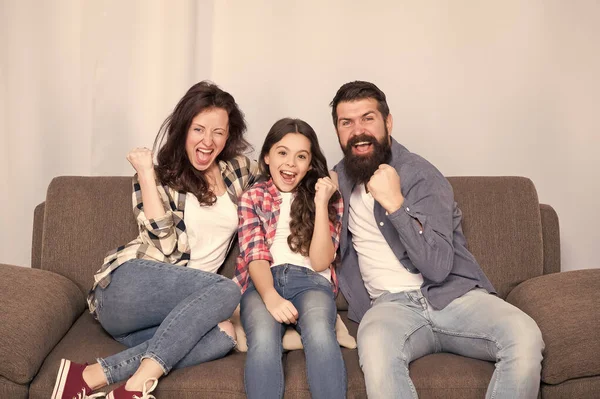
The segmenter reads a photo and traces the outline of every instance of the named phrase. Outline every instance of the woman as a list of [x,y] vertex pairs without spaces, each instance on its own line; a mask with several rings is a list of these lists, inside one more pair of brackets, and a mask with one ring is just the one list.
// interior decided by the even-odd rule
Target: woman
[[102,396],[105,393],[89,394],[106,385],[127,379],[127,382],[108,394],[108,398],[151,398],[158,379],[174,368],[180,368],[216,359],[226,355],[235,345],[234,329],[228,320],[240,300],[240,289],[234,282],[215,273],[224,261],[237,228],[237,199],[254,181],[258,168],[242,154],[250,146],[244,138],[246,126],[243,114],[231,95],[210,82],[200,82],[190,88],[163,124],[155,140],[154,149],[159,148],[156,167],[150,149],[138,148],[131,151],[127,158],[137,172],[133,179],[133,210],[139,229],[139,237],[108,254],[101,269],[94,276],[95,282],[88,298],[90,311],[108,333],[130,348],[91,365],[75,363],[62,358],[52,398],[90,398]]

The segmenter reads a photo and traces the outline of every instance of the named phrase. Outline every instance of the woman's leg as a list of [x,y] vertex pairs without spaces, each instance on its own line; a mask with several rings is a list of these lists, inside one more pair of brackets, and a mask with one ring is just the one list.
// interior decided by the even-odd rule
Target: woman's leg
[[[84,380],[92,382],[91,387],[93,383],[95,389],[106,384],[106,379],[105,375],[110,375],[112,383],[125,380],[132,376],[140,366],[142,358],[146,352],[150,342],[148,339],[134,346],[115,355],[119,358],[114,360],[109,357],[102,359],[98,359],[97,368],[90,366],[86,368],[86,372],[90,369],[95,372],[90,372],[88,378],[84,373]],[[196,344],[173,368],[175,369],[187,367],[218,359],[224,356],[234,348],[235,344],[235,339],[234,332],[229,330],[226,326],[227,320],[212,329],[199,340]],[[147,330],[143,330],[142,336],[148,333],[149,330],[155,332],[159,327],[155,327]],[[101,379],[102,384],[98,385],[97,378]],[[107,369],[106,374],[102,369]],[[131,336],[127,338],[131,342]]]
[[[113,274],[111,283],[105,290],[97,289],[98,318],[105,329],[119,341],[132,343],[145,337],[153,336],[146,341],[127,350],[99,361],[109,383],[113,383],[131,374],[131,369],[140,364],[140,359],[149,359],[157,364],[162,375],[167,373],[189,353],[200,355],[193,360],[214,359],[215,352],[194,349],[204,336],[209,340],[224,341],[228,346],[232,343],[230,338],[222,336],[218,330],[208,334],[217,324],[231,315],[239,300],[239,289],[235,283],[222,276],[184,267],[143,260],[134,260],[121,265]],[[220,345],[217,352],[222,353],[224,346]]]

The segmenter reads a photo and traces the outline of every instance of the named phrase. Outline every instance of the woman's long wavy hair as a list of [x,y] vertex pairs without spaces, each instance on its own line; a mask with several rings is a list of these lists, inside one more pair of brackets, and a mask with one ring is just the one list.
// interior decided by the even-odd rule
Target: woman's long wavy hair
[[[314,228],[315,212],[314,198],[315,194],[315,184],[319,178],[329,176],[326,158],[321,151],[316,133],[309,124],[299,119],[285,118],[278,121],[273,125],[268,133],[260,153],[259,164],[261,172],[265,177],[270,177],[269,168],[264,159],[274,145],[284,138],[288,134],[293,133],[302,134],[310,141],[311,149],[311,168],[294,190],[295,196],[291,206],[290,235],[287,240],[291,250],[304,256],[308,256]],[[337,213],[332,203],[338,199],[340,194],[336,191],[329,200],[328,213],[329,219],[332,223],[336,223]]]
[[153,149],[155,154],[158,149],[156,170],[158,179],[161,183],[181,192],[190,192],[196,196],[201,205],[211,205],[215,203],[217,197],[211,190],[204,173],[194,168],[186,153],[186,139],[191,123],[195,116],[204,111],[217,108],[225,110],[228,115],[228,136],[226,144],[221,153],[217,156],[216,161],[228,161],[248,150],[250,146],[243,136],[247,128],[243,114],[232,95],[224,91],[215,84],[208,81],[201,81],[190,88],[163,123],[155,139]]

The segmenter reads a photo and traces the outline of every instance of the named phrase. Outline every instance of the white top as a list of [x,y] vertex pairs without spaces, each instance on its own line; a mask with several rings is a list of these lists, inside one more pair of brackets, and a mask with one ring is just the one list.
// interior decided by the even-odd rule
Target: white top
[[238,226],[237,206],[231,200],[227,192],[217,197],[217,201],[211,206],[201,206],[195,195],[187,192],[184,214],[184,219],[190,247],[191,257],[187,267],[198,269],[212,273],[216,272],[225,260],[231,239]]
[[349,218],[349,229],[352,234],[352,243],[358,255],[359,268],[366,288],[371,298],[375,299],[385,292],[393,293],[410,290],[419,289],[423,282],[422,275],[410,273],[396,257],[377,225],[374,213],[374,200],[370,194],[366,193],[364,185],[360,183],[353,191],[350,199]]
[[[294,194],[281,192],[282,202],[280,206],[280,211],[276,228],[276,232],[270,250],[273,259],[273,263],[271,267],[288,263],[291,264],[308,268],[314,271],[309,258],[297,253],[292,252],[288,245],[287,238],[290,234],[291,206]],[[319,273],[331,282],[331,271],[329,267]]]

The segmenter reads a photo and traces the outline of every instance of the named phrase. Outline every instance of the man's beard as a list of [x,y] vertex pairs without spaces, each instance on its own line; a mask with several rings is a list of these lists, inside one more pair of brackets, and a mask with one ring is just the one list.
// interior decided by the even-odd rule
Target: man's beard
[[[351,138],[343,149],[344,155],[344,166],[349,179],[355,184],[366,184],[380,165],[388,162],[391,158],[391,147],[389,141],[389,134],[386,128],[385,135],[381,143],[372,136],[363,134]],[[352,150],[354,145],[359,142],[367,142],[373,145],[371,154],[366,155],[355,155]]]

